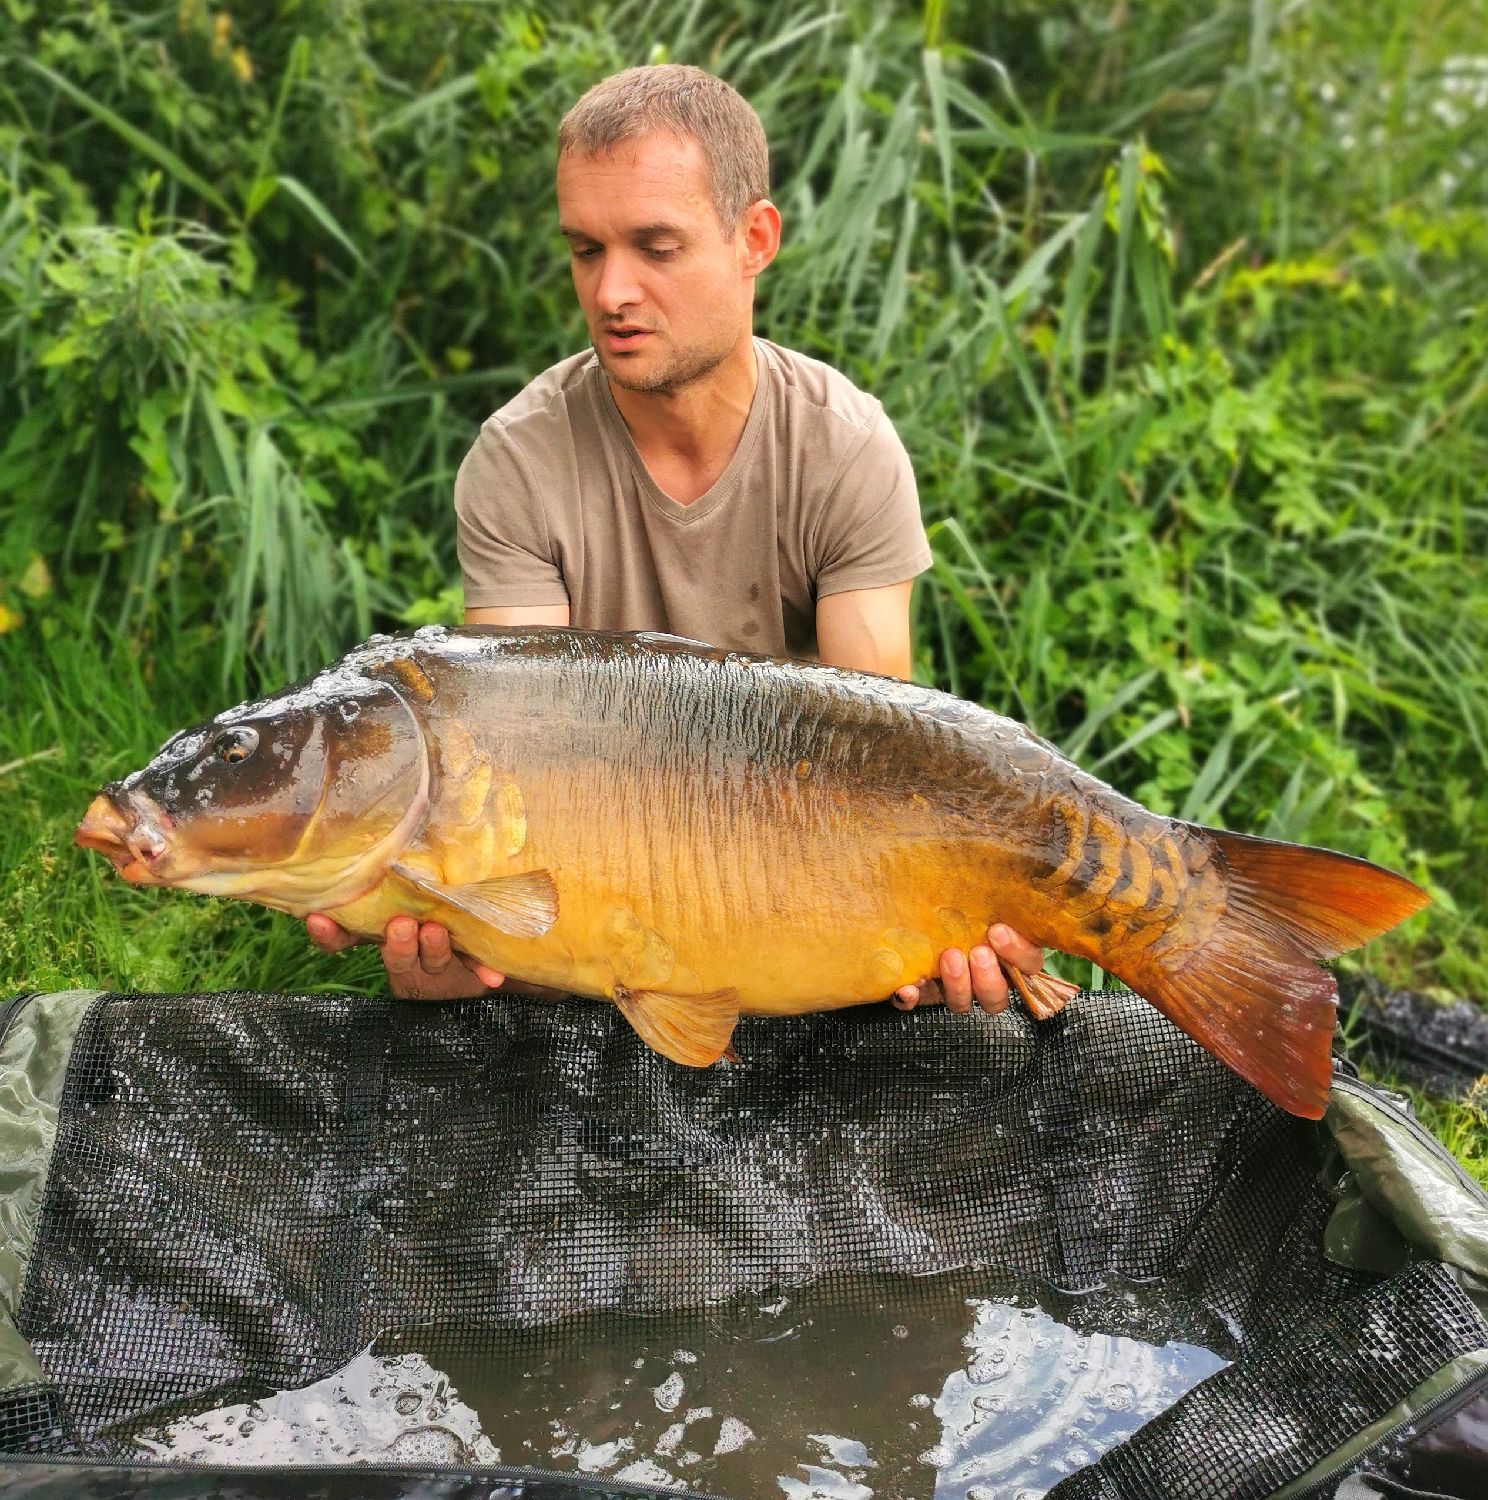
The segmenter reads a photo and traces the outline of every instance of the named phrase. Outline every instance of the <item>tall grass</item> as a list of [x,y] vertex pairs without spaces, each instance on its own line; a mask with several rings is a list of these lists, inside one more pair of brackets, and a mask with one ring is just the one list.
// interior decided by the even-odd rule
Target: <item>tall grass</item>
[[[60,745],[60,755],[0,775],[0,799],[20,814],[9,889],[43,933],[14,962],[41,966],[48,941],[94,978],[118,978],[121,951],[45,925],[95,878],[58,841],[88,782],[228,696],[297,675],[380,624],[456,616],[450,484],[478,421],[525,379],[584,341],[550,207],[553,123],[583,87],[613,67],[659,57],[700,62],[739,84],[765,119],[788,238],[762,285],[761,331],[836,363],[883,400],[913,454],[937,561],[917,593],[919,675],[1022,717],[1134,796],[1178,815],[1333,845],[1410,871],[1439,897],[1434,910],[1368,956],[1395,979],[1488,994],[1488,876],[1470,851],[1488,847],[1488,597],[1481,558],[1488,553],[1488,318],[1479,282],[1488,229],[1475,126],[1488,99],[1481,7],[1390,3],[969,4],[704,7],[678,0],[548,6],[267,4],[241,14],[183,0],[134,3],[13,12],[0,100],[0,618],[4,666],[27,707],[0,720],[0,764]],[[224,910],[223,933],[277,932],[257,959],[191,940],[216,973],[312,974],[292,929]],[[145,954],[173,973],[134,895],[113,891]],[[64,874],[35,885],[40,848]]]

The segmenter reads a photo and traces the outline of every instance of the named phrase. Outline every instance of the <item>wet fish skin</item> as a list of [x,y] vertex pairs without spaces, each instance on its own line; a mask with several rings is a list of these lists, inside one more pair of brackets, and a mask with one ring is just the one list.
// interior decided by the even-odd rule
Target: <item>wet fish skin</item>
[[993,918],[1116,974],[1285,1108],[1316,1117],[1326,1099],[1336,988],[1317,962],[1384,930],[1426,903],[1412,882],[1347,856],[1200,828],[1154,814],[1083,771],[1021,724],[929,688],[823,666],[729,653],[669,637],[548,629],[433,629],[370,641],[309,683],[226,713],[169,741],[148,767],[99,794],[78,833],[133,880],[240,896],[298,914],[327,909],[351,931],[375,937],[396,912],[444,922],[460,950],[521,979],[614,999],[647,1042],[677,1060],[701,1065],[723,1054],[738,1015],[808,1011],[873,1001],[935,972],[943,948],[972,946]]

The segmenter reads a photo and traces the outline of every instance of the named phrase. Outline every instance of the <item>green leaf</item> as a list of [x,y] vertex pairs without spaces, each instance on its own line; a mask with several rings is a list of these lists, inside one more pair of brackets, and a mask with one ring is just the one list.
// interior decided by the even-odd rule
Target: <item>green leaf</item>
[[300,203],[316,222],[346,250],[360,269],[366,269],[366,262],[362,254],[331,213],[317,196],[296,178],[278,174],[273,180],[281,188]]
[[168,147],[158,142],[64,77],[34,59],[22,57],[22,64],[44,78],[147,157],[156,162],[179,181],[230,219],[236,216],[224,197]]

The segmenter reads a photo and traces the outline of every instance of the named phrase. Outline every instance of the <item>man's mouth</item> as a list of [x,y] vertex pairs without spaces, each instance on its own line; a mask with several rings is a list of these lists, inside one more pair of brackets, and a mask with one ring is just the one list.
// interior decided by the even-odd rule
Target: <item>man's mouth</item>
[[621,349],[634,348],[650,334],[653,330],[627,325],[603,329],[603,337],[607,346],[612,349]]

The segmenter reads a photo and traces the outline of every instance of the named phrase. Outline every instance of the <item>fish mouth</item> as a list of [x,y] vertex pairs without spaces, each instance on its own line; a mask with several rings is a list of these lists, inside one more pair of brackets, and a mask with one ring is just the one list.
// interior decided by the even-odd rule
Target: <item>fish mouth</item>
[[132,795],[127,813],[106,790],[93,799],[75,833],[75,842],[79,847],[95,849],[106,857],[124,880],[133,885],[165,883],[156,869],[168,847],[162,830],[172,824],[169,815],[149,800]]

